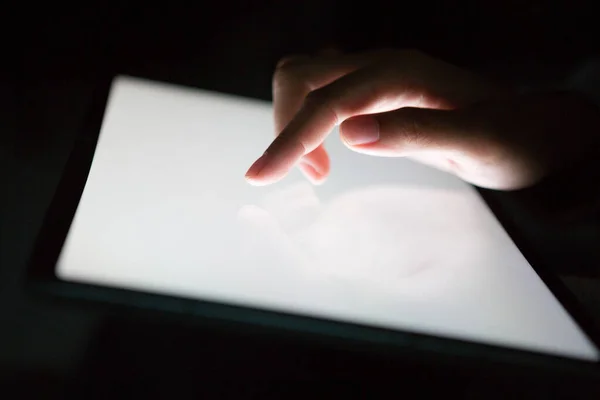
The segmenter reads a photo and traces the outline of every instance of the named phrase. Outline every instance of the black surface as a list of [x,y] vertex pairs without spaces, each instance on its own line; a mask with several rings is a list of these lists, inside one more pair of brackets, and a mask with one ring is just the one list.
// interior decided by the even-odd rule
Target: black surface
[[[144,3],[98,4],[83,3],[61,8],[53,3],[33,7],[15,21],[10,14],[5,15],[7,22],[20,26],[6,37],[21,48],[16,52],[4,48],[0,98],[0,177],[3,190],[0,202],[0,375],[23,390],[43,391],[46,397],[75,389],[73,378],[96,383],[96,397],[108,392],[126,393],[117,383],[127,381],[130,391],[161,394],[179,382],[178,393],[194,392],[225,396],[244,382],[245,372],[256,370],[268,353],[272,356],[257,385],[245,388],[257,397],[280,386],[264,384],[271,378],[350,378],[354,383],[323,388],[327,393],[362,395],[377,389],[378,360],[365,361],[362,357],[289,345],[274,346],[267,340],[250,344],[245,358],[239,347],[215,343],[221,336],[173,323],[123,319],[40,302],[25,297],[21,289],[25,263],[91,99],[94,73],[116,65],[131,69],[160,71],[166,75],[186,75],[201,87],[269,99],[271,71],[276,60],[286,53],[311,52],[332,44],[348,50],[385,45],[420,48],[465,66],[487,67],[507,77],[542,81],[559,76],[578,60],[598,52],[596,15],[590,2],[507,1],[500,4],[440,2],[394,2],[392,6],[376,6],[376,2],[348,4],[232,1],[184,8],[165,3],[160,7]],[[544,249],[543,258],[557,267],[575,267],[597,277],[599,226],[582,223],[565,230],[522,214],[518,205],[509,198],[503,200],[532,242]],[[408,374],[407,368],[389,367],[385,377],[394,380],[393,387],[401,394],[410,382],[424,388],[460,389],[474,385],[501,399],[506,390],[544,398],[558,394],[584,394],[587,389],[573,382],[556,382],[552,385],[531,382],[477,381],[441,369],[430,380],[427,370]],[[336,374],[352,364],[353,374]],[[293,368],[298,354],[306,361]],[[216,363],[212,376],[202,373]]]

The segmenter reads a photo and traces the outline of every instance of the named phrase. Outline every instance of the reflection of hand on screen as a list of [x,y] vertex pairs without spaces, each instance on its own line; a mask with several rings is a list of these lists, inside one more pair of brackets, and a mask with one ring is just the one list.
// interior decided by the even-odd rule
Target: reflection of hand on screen
[[[250,229],[248,233],[249,243],[256,242],[261,248],[250,246],[255,253],[268,252],[270,257],[286,257],[304,278],[322,280],[333,280],[344,286],[356,286],[356,290],[363,290],[370,287],[408,293],[436,291],[447,282],[448,277],[457,275],[456,270],[460,264],[465,239],[461,232],[469,232],[463,227],[451,224],[452,219],[446,219],[441,215],[432,215],[427,197],[438,204],[445,199],[448,210],[459,212],[451,194],[432,189],[390,186],[372,187],[344,193],[323,204],[319,201],[312,185],[305,182],[272,192],[263,199],[260,206],[246,206],[240,211],[240,215]],[[470,222],[466,217],[465,224]]]
[[[436,287],[439,279],[445,275],[440,269],[441,262],[436,262],[437,252],[432,252],[429,243],[434,242],[437,250],[446,245],[437,241],[444,241],[443,224],[424,213],[419,211],[419,203],[414,201],[421,191],[409,188],[379,187],[372,187],[348,192],[333,199],[327,206],[317,221],[310,228],[295,235],[294,240],[312,252],[312,263],[304,267],[313,273],[326,275],[364,286],[370,286],[402,292],[411,284],[414,290],[419,279],[424,286]],[[449,249],[444,255],[449,256],[453,252]],[[448,269],[452,264],[443,263]]]
[[316,194],[314,186],[305,181],[301,181],[277,190],[271,192],[264,197],[261,203],[262,207],[268,212],[278,221],[284,231],[290,234],[307,228],[311,226],[319,216],[323,209],[321,202]]
[[240,224],[242,233],[240,250],[243,258],[249,261],[260,261],[253,264],[264,269],[271,265],[275,268],[282,269],[287,268],[288,263],[295,263],[303,256],[292,244],[287,233],[282,228],[279,222],[272,215],[264,209],[255,205],[244,205],[238,212],[238,221]]
[[301,182],[271,192],[264,197],[258,205],[244,205],[238,212],[238,219],[244,232],[243,247],[245,256],[275,259],[281,267],[291,263],[298,266],[309,262],[307,258],[309,251],[292,240],[292,236],[297,232],[307,230],[318,216],[321,210],[321,206],[312,185],[306,182]]

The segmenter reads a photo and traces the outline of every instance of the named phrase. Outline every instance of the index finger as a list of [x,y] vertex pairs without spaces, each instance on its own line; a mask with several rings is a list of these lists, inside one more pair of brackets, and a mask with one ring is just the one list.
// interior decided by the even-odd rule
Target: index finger
[[[278,65],[273,77],[273,99],[275,130],[276,135],[280,134],[301,108],[307,95],[311,92],[324,86],[328,85],[343,76],[365,66],[390,55],[390,50],[383,49],[364,53],[352,54],[324,54],[315,58],[298,56],[285,58]],[[318,184],[325,180],[329,172],[329,157],[322,143],[310,152],[306,153],[298,163],[299,170],[313,183]]]
[[272,143],[265,152],[250,168],[246,174],[246,178],[255,185],[264,185],[273,183],[284,177],[295,164],[305,155],[316,149],[325,139],[338,122],[337,114],[327,106],[319,105],[314,101],[306,101],[301,109],[283,131]]
[[[336,125],[353,116],[398,108],[413,103],[412,98],[420,99],[420,94],[408,89],[408,81],[404,79],[397,80],[397,74],[390,75],[391,70],[385,66],[375,65],[351,73],[318,90],[311,92],[306,98],[300,110],[262,156],[251,166],[246,175],[247,179],[255,185],[264,185],[272,183],[284,177],[300,158],[317,148],[326,138]],[[403,89],[407,89],[403,95]]]

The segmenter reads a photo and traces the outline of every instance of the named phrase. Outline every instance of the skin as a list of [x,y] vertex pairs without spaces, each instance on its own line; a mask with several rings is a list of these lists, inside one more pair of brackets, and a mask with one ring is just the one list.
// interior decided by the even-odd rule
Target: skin
[[482,187],[505,190],[520,189],[534,184],[554,170],[583,156],[597,136],[599,116],[597,110],[585,100],[568,93],[521,95],[509,88],[486,80],[468,71],[414,50],[382,50],[356,54],[327,54],[314,57],[288,57],[279,62],[273,77],[273,91],[276,138],[266,151],[248,170],[246,178],[252,185],[267,185],[279,181],[296,165],[313,184],[324,183],[330,170],[330,159],[322,143],[335,127],[339,126],[341,139],[349,149],[369,155],[388,157],[408,157],[452,173],[471,183]]

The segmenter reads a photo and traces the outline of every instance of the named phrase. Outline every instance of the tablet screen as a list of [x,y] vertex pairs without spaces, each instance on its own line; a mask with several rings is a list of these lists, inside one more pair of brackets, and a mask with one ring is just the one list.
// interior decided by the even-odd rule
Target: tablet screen
[[325,143],[332,158],[332,173],[325,184],[313,187],[296,170],[275,185],[254,188],[243,179],[247,168],[273,139],[271,104],[125,76],[114,79],[86,186],[57,265],[57,275],[64,280],[230,304],[514,348],[586,360],[598,360],[598,350],[535,273],[473,187],[448,174],[405,159],[376,158],[354,153],[342,145],[335,131]]

